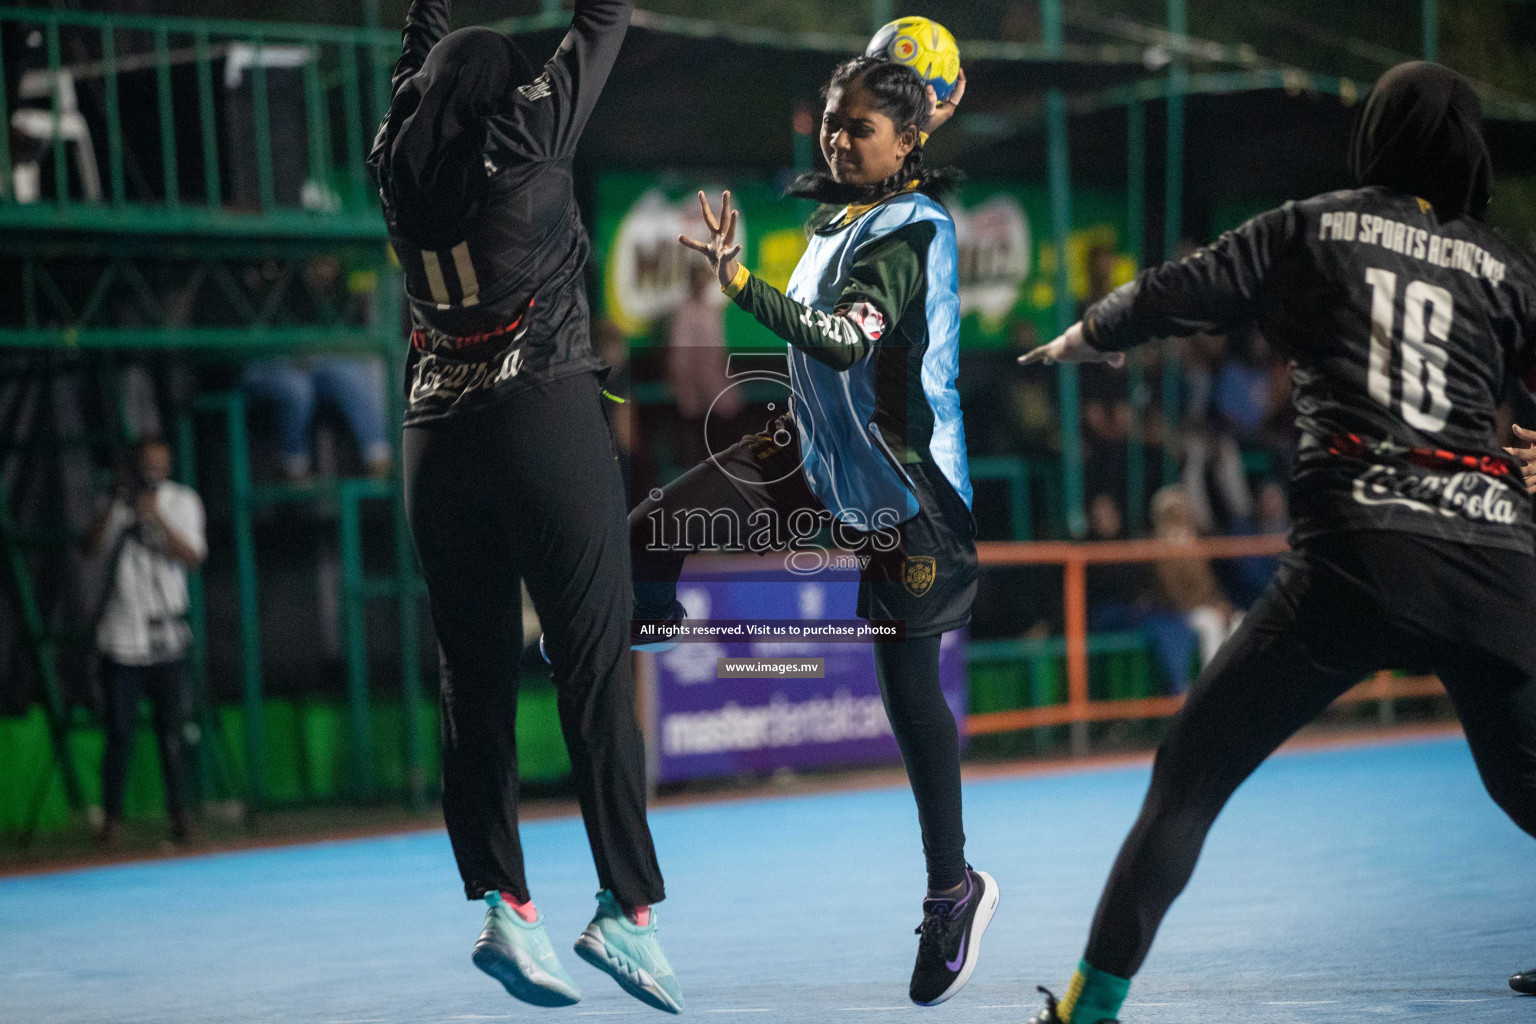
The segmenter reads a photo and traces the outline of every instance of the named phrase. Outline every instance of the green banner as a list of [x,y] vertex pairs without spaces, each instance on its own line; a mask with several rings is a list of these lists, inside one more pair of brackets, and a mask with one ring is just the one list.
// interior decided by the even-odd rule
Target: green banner
[[[965,183],[947,204],[956,223],[960,265],[961,339],[962,347],[1007,347],[1017,334],[1031,329],[1040,342],[1055,337],[1055,289],[1057,254],[1051,236],[1049,193],[1046,186],[1013,181],[979,180]],[[1089,255],[1101,247],[1115,254],[1109,287],[1131,280],[1137,269],[1135,257],[1121,251],[1126,239],[1126,203],[1124,194],[1074,188],[1072,195],[1072,226],[1067,247],[1069,286],[1078,303],[1089,295]]]
[[[782,198],[777,187],[764,179],[616,171],[600,176],[596,191],[595,244],[602,285],[598,308],[633,345],[664,345],[666,318],[686,296],[690,267],[701,259],[677,243],[679,233],[705,238],[697,194],[702,188],[717,210],[721,191],[728,187],[740,212],[738,235],[747,267],[759,277],[783,289],[806,246],[803,223],[811,208],[803,201]],[[1031,328],[1040,341],[1053,337],[1056,252],[1050,240],[1048,192],[1042,185],[982,179],[965,183],[947,204],[955,220],[959,257],[963,347],[1006,347],[1019,332]],[[1074,229],[1068,243],[1069,277],[1074,295],[1080,300],[1088,293],[1088,255],[1101,246],[1116,254],[1111,285],[1130,279],[1136,269],[1134,258],[1119,251],[1125,242],[1125,203],[1123,194],[1092,190],[1073,190]],[[773,348],[781,343],[740,309],[726,303],[725,332],[731,348]]]
[[[780,199],[779,190],[763,178],[727,180],[720,177],[691,177],[643,172],[618,172],[601,175],[596,188],[595,249],[602,282],[599,309],[633,345],[665,344],[666,317],[686,298],[690,268],[704,260],[678,243],[679,234],[708,238],[696,194],[704,189],[713,209],[718,210],[722,191],[729,188],[739,215],[737,240],[743,243],[743,262],[758,276],[784,289],[806,244],[801,220],[809,212],[801,201]],[[784,344],[752,317],[719,296],[726,309],[724,330],[731,348],[770,348]]]

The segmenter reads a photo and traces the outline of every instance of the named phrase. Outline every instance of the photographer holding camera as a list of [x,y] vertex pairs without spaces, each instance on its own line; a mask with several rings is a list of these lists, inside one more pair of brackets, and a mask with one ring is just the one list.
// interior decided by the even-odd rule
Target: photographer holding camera
[[182,665],[191,634],[185,618],[188,605],[186,569],[200,564],[206,556],[203,506],[195,490],[169,480],[172,453],[159,438],[141,438],[84,543],[86,555],[106,553],[104,589],[94,622],[105,700],[106,743],[102,767],[103,843],[115,843],[120,830],[125,783],[141,695],[147,694],[152,702],[173,840],[181,844],[189,840],[190,820],[186,807],[183,747],[189,720],[190,699],[183,681]]

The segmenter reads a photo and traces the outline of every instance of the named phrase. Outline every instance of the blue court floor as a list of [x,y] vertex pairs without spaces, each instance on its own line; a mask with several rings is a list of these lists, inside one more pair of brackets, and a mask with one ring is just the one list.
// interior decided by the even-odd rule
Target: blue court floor
[[[1536,964],[1536,846],[1505,820],[1483,793],[1463,742],[1437,740],[1282,755],[1244,786],[1215,828],[1191,886],[1172,911],[1123,1014],[1126,1024],[1536,1020],[1536,1000],[1513,996],[1504,983],[1509,972]],[[905,1001],[923,882],[914,808],[904,787],[660,809],[652,822],[672,897],[661,907],[661,929],[695,1019],[871,1023],[880,1021],[1023,1022],[1038,1008],[1037,982],[1060,989],[1081,950],[1099,888],[1142,795],[1147,769],[1121,768],[977,781],[965,790],[969,857],[997,877],[1003,897],[972,984],[943,1007],[919,1010]],[[463,900],[445,835],[428,833],[0,880],[0,1022],[417,1024],[506,1020],[662,1020],[571,954],[564,960],[586,996],[576,1007],[545,1011],[514,1002],[469,963],[483,910]],[[563,951],[590,917],[595,882],[579,820],[533,822],[524,828],[532,888]]]

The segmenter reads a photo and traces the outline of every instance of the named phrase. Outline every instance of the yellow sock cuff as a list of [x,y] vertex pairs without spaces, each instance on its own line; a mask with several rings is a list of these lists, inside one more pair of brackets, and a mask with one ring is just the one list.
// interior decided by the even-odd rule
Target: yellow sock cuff
[[1086,974],[1080,966],[1072,977],[1062,999],[1058,1002],[1057,1013],[1060,1020],[1066,1024],[1070,1024],[1073,1010],[1077,1004],[1086,983]]
[[1084,959],[1080,963],[1069,985],[1064,998],[1058,1003],[1057,1014],[1063,1024],[1098,1024],[1103,1021],[1117,1020],[1120,1009],[1128,993],[1130,980],[1109,974],[1095,968]]

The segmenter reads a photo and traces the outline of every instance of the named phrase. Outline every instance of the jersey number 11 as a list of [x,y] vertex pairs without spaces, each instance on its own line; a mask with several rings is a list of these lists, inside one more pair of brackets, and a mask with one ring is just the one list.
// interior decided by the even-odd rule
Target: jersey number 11
[[[1400,352],[1401,416],[1412,428],[1431,433],[1444,429],[1451,407],[1446,392],[1447,350],[1435,341],[1448,342],[1453,316],[1453,298],[1447,289],[1416,279],[1405,288]],[[1369,395],[1388,409],[1393,409],[1391,369],[1397,286],[1396,273],[1371,267],[1364,273],[1372,291],[1371,316],[1371,339],[1367,382]]]

